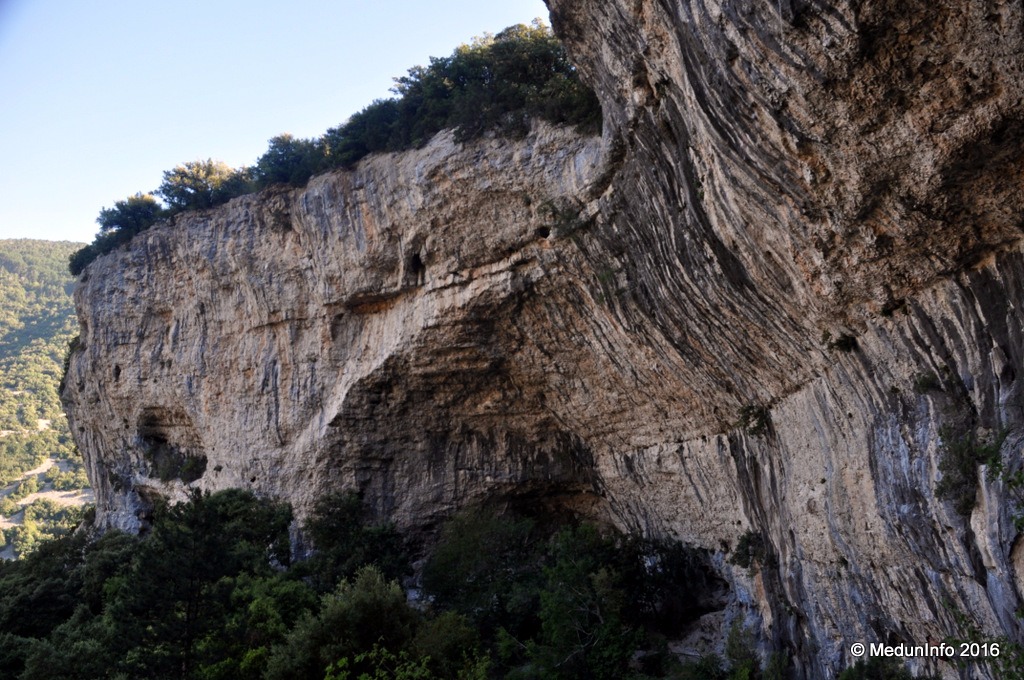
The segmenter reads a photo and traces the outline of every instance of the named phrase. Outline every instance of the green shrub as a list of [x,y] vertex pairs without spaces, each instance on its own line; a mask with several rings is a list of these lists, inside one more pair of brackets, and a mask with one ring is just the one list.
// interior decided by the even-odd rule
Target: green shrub
[[221,161],[205,160],[186,162],[163,174],[163,181],[156,192],[166,202],[171,212],[210,208],[249,191],[248,171],[244,168],[236,170]]
[[70,491],[86,489],[89,487],[89,481],[84,469],[81,465],[77,465],[66,471],[60,471],[58,467],[54,466],[51,470],[57,470],[51,476],[51,481],[53,489],[59,491]]
[[24,508],[23,522],[7,530],[7,541],[13,548],[16,555],[22,557],[31,553],[41,544],[67,534],[74,530],[81,522],[85,508],[78,506],[63,506],[44,498],[40,498]]
[[22,500],[28,496],[39,491],[40,486],[38,476],[31,476],[18,484],[15,488],[8,496],[9,500],[17,501]]
[[424,566],[422,579],[424,588],[439,608],[450,609],[467,616],[477,630],[489,636],[500,627],[505,627],[516,635],[527,635],[534,619],[537,605],[536,589],[541,578],[540,569],[542,562],[533,522],[526,519],[502,516],[476,508],[455,516],[446,523],[432,553]]
[[296,187],[304,186],[313,174],[322,169],[325,161],[325,148],[319,140],[310,140],[298,139],[289,134],[282,134],[271,139],[267,150],[259,159],[250,172],[254,188],[261,189],[276,184],[286,184]]
[[375,101],[349,118],[345,124],[328,130],[321,139],[321,145],[325,152],[324,162],[333,167],[350,167],[370,153],[378,151],[399,150],[407,146],[399,140],[400,102],[394,99],[384,99]]
[[789,677],[790,664],[788,655],[782,651],[770,654],[766,662],[762,664],[754,648],[754,640],[751,632],[743,628],[737,619],[731,628],[726,643],[726,660],[714,654],[704,656],[697,660],[682,664],[678,672],[671,676],[679,680],[784,680]]
[[152,194],[137,193],[123,200],[115,202],[114,207],[102,209],[96,221],[100,226],[100,231],[93,243],[73,253],[69,260],[69,272],[76,277],[83,272],[86,266],[100,256],[131,240],[135,235],[149,228],[158,221],[166,216],[166,212]]
[[747,434],[757,437],[767,434],[770,428],[771,424],[770,412],[768,408],[760,405],[750,404],[741,408],[739,414],[738,427],[744,430]]
[[452,611],[444,611],[432,618],[427,619],[420,624],[410,646],[416,658],[428,660],[427,667],[435,676],[444,678],[473,678],[482,665],[486,678],[486,668],[489,664],[488,659],[480,654],[480,634],[467,617]]
[[981,441],[974,430],[961,435],[949,428],[943,428],[940,434],[942,443],[938,467],[943,476],[936,486],[936,496],[941,499],[952,502],[955,510],[961,516],[969,516],[975,504],[978,480],[978,469],[979,465],[998,461],[1000,448],[1006,434],[994,437],[990,442]]
[[87,245],[71,254],[68,261],[68,270],[72,276],[78,276],[84,272],[85,268],[102,254],[103,254],[95,243],[100,240],[98,235],[93,244]]
[[271,139],[267,150],[252,168],[233,169],[218,160],[191,161],[165,172],[157,192],[168,208],[161,207],[152,195],[139,193],[100,212],[101,232],[92,243],[70,255],[69,270],[76,277],[99,256],[110,252],[161,219],[179,211],[210,208],[236,197],[277,183],[302,187],[314,174],[332,168],[349,168],[370,153],[399,151],[422,146],[442,129],[454,129],[457,142],[469,141],[491,131],[506,137],[520,137],[528,132],[532,118],[573,126],[590,135],[601,132],[601,108],[593,91],[583,85],[560,44],[547,26],[537,22],[529,26],[520,24],[456,49],[448,58],[431,58],[428,66],[416,66],[394,81],[396,98],[375,101],[316,140],[301,140],[284,133]]
[[[156,506],[145,537],[110,532],[90,544],[84,533],[44,542],[24,560],[0,565],[0,631],[0,672],[27,680],[86,677],[195,678],[223,680],[398,678],[484,680],[489,677],[562,679],[683,677],[777,679],[786,666],[784,657],[771,658],[762,668],[751,651],[750,635],[740,630],[729,637],[727,675],[718,659],[705,659],[699,676],[671,662],[659,620],[659,610],[682,598],[698,602],[707,586],[699,554],[681,546],[627,538],[589,525],[539,531],[534,521],[499,519],[489,512],[468,512],[441,531],[449,555],[430,557],[441,592],[465,576],[476,594],[465,597],[448,591],[447,598],[470,613],[446,610],[432,593],[414,608],[398,583],[374,566],[362,566],[318,598],[303,564],[290,565],[288,531],[292,516],[288,507],[255,498],[251,493],[235,490],[212,494],[192,493],[186,503]],[[392,555],[371,540],[376,525],[357,496],[341,493],[322,505],[313,526],[325,552],[347,561],[346,545],[365,557]],[[480,609],[498,613],[488,631],[476,624]],[[504,598],[516,616],[490,605],[488,597]],[[59,509],[41,504],[33,520]],[[460,571],[444,584],[444,565]],[[519,615],[525,625],[508,625]],[[345,540],[329,541],[336,530]]]
[[[953,657],[951,661],[960,672],[961,677],[979,677],[984,670],[986,676],[1006,680],[1024,680],[1024,645],[1005,636],[992,636],[979,629],[965,613],[954,606],[946,604],[958,626],[958,634],[947,638],[944,642],[953,646],[959,650],[964,643],[976,644],[987,649],[978,656]],[[1019,609],[1016,616],[1020,617]]]
[[324,596],[319,613],[302,618],[280,646],[276,647],[268,661],[266,680],[308,678],[315,680],[323,679],[329,663],[348,658],[357,677],[360,672],[371,672],[375,664],[371,658],[360,664],[355,661],[355,657],[378,646],[390,650],[401,650],[412,640],[418,615],[408,604],[404,594],[397,582],[387,580],[376,567],[369,566],[359,569],[352,580],[343,580],[333,592]]
[[396,99],[378,100],[353,116],[343,125],[328,131],[323,138],[327,162],[333,167],[348,167],[368,154],[381,151],[396,151],[421,146],[442,129],[455,129],[456,141],[463,142],[479,137],[490,130],[507,137],[519,137],[528,132],[531,118],[540,118],[559,124],[574,125],[588,133],[599,133],[601,121],[600,108],[595,95],[580,82],[561,45],[546,26],[535,22],[532,26],[518,25],[459,48],[447,58],[431,58],[429,66],[415,66],[404,76],[396,79]]
[[21,511],[21,506],[13,499],[9,497],[4,497],[0,502],[0,515],[9,518]]
[[729,560],[730,563],[748,569],[757,565],[770,567],[777,565],[777,559],[769,544],[760,533],[750,529],[741,535],[736,548]]
[[759,675],[760,665],[758,657],[754,647],[754,638],[752,632],[744,627],[738,618],[733,621],[725,646],[726,658],[729,664],[731,678],[753,678]]
[[937,375],[933,372],[923,372],[915,376],[913,388],[916,393],[923,395],[929,392],[942,390],[942,384]]
[[729,680],[730,676],[728,671],[724,668],[724,661],[718,656],[714,654],[708,654],[695,661],[691,661],[683,664],[677,675],[680,680]]
[[409,552],[402,537],[391,523],[373,521],[370,511],[358,494],[350,492],[324,495],[316,502],[313,512],[304,527],[305,533],[312,542],[315,553],[302,567],[310,573],[312,583],[319,592],[331,591],[340,581],[354,577],[357,571],[368,565],[375,565],[388,581],[406,577],[411,571]]
[[114,207],[102,209],[96,221],[100,225],[101,233],[107,233],[115,231],[123,233],[130,237],[148,228],[162,217],[165,212],[156,198],[150,194],[137,193],[124,200],[115,202]]
[[464,616],[489,644],[499,663],[501,677],[629,677],[628,663],[640,649],[644,673],[661,676],[673,667],[661,651],[665,637],[676,635],[707,611],[708,595],[718,587],[705,555],[676,543],[629,538],[588,525],[563,528],[547,538],[532,520],[500,515],[476,507],[451,519],[445,526],[423,569],[423,589],[435,610],[450,608]]
[[358,673],[358,680],[436,680],[437,676],[432,673],[428,667],[429,659],[423,658],[414,661],[405,650],[395,654],[376,643],[371,650],[356,654],[352,657],[346,657],[330,665],[326,670],[325,680],[355,680],[354,674],[360,668],[368,669]]
[[527,645],[527,656],[531,664],[540,668],[542,676],[617,680],[626,676],[629,662],[642,642],[642,631],[628,624],[625,616],[629,593],[620,570],[616,569],[615,544],[600,535],[591,524],[574,528],[564,529],[554,537],[549,549],[549,565],[544,568],[544,582],[540,591],[540,634]]

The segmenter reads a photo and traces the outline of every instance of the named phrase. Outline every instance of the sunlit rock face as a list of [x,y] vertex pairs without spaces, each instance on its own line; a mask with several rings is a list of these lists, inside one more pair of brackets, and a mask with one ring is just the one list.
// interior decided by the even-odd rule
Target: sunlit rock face
[[[625,530],[681,540],[709,551],[731,590],[724,609],[704,622],[727,629],[734,617],[758,631],[764,647],[787,645],[803,678],[830,678],[850,662],[851,642],[933,643],[965,632],[960,613],[987,634],[1018,638],[1024,562],[1012,517],[1020,512],[1012,489],[984,469],[966,483],[967,513],[936,491],[947,472],[939,467],[962,437],[1000,440],[1007,470],[1021,467],[1024,279],[1022,161],[1024,22],[1020,2],[897,2],[550,0],[553,24],[605,107],[604,134],[600,140],[542,126],[520,141],[493,139],[458,146],[447,133],[417,152],[369,158],[354,171],[322,175],[303,190],[266,192],[156,228],[90,266],[77,294],[84,348],[73,356],[64,396],[107,526],[135,527],[156,496],[181,497],[188,485],[208,489],[242,486],[292,501],[301,515],[326,490],[358,488],[380,513],[421,534],[460,506],[485,500],[615,522]],[[727,562],[753,537],[759,546],[750,569]]]
[[522,141],[486,140],[462,148],[444,133],[421,150],[369,159],[356,170],[317,177],[303,190],[281,190],[240,198],[216,210],[181,215],[91,266],[77,292],[84,349],[73,358],[64,394],[98,491],[99,516],[109,525],[132,528],[157,496],[183,497],[187,478],[202,470],[194,485],[211,490],[243,486],[290,500],[303,513],[323,491],[355,487],[404,526],[423,525],[465,503],[496,492],[542,496],[571,488],[573,498],[593,468],[582,444],[544,403],[541,366],[520,368],[514,356],[531,331],[522,317],[524,304],[563,269],[557,212],[590,184],[600,161],[600,140],[542,126]]

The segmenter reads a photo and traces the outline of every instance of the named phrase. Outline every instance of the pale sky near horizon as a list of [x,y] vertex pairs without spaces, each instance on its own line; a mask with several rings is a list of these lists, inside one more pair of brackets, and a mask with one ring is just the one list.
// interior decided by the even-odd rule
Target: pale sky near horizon
[[64,0],[0,0],[0,237],[92,241],[99,210],[138,191],[152,191],[161,183],[162,173],[187,160],[215,158],[236,166],[253,164],[273,136],[287,131],[299,137],[317,137],[375,99],[389,96],[392,79],[434,56],[445,56],[474,37],[548,15],[542,0],[505,0],[501,2],[382,0],[297,0],[287,5],[260,0],[180,0],[174,3],[115,0],[81,3]]

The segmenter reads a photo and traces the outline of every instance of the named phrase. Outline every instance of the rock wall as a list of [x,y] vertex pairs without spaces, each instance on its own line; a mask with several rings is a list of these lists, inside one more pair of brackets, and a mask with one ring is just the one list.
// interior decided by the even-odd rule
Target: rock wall
[[356,171],[318,176],[303,190],[281,190],[243,197],[220,209],[180,215],[90,266],[76,293],[82,330],[82,349],[72,359],[64,397],[98,495],[100,520],[111,526],[134,529],[155,496],[184,497],[183,471],[203,470],[198,485],[209,490],[243,486],[291,500],[302,513],[323,490],[355,485],[405,526],[420,525],[502,485],[522,494],[535,478],[538,494],[577,475],[575,456],[581,445],[554,425],[537,389],[507,366],[517,341],[519,299],[560,266],[551,211],[587,186],[599,160],[600,141],[541,126],[523,142],[485,141],[463,149],[444,133],[422,150],[365,160]]
[[[1023,160],[1024,19],[1020,2],[934,0],[925,2],[550,0],[553,25],[602,100],[606,120],[601,140],[541,126],[519,143],[492,139],[460,147],[445,133],[422,150],[365,160],[355,171],[320,176],[304,190],[263,192],[149,231],[90,266],[76,294],[84,347],[72,359],[64,398],[107,525],[134,528],[155,496],[180,497],[189,485],[210,489],[243,486],[291,500],[302,513],[327,489],[359,488],[378,510],[412,531],[428,529],[456,508],[485,498],[614,521],[627,530],[678,539],[710,551],[733,591],[728,608],[708,620],[723,629],[737,616],[759,631],[763,645],[790,647],[801,677],[830,678],[851,661],[851,642],[934,643],[965,632],[960,613],[988,635],[1020,639],[1024,554],[1013,520],[1020,511],[1015,492],[997,476],[969,465],[966,515],[937,490],[962,437],[999,441],[1007,470],[1020,469],[1024,404],[1017,376],[1024,360]],[[757,545],[750,569],[728,563],[742,545]],[[954,667],[934,661],[929,668],[955,678]]]

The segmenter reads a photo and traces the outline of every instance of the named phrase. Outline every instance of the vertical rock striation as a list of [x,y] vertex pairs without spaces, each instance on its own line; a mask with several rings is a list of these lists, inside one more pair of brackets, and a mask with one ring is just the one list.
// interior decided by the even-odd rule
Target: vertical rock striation
[[[598,463],[617,517],[633,529],[670,533],[714,549],[716,540],[737,546],[740,531],[762,537],[774,559],[746,586],[768,634],[795,647],[807,677],[828,677],[845,662],[850,641],[933,642],[964,631],[953,615],[963,611],[982,630],[1019,637],[1020,583],[1018,537],[1010,517],[1017,510],[1002,485],[979,474],[978,502],[966,519],[936,495],[940,462],[960,437],[1008,431],[1002,454],[1009,467],[1020,466],[1020,238],[1022,227],[1022,9],[1013,2],[578,2],[551,0],[552,21],[601,97],[616,170],[596,201],[600,218],[587,247],[617,270],[627,289],[614,315],[656,345],[669,345],[673,376],[686,386],[682,427],[610,450]],[[740,413],[765,415],[760,437],[730,427]]]
[[[600,140],[540,125],[523,141],[486,140],[460,147],[445,133],[422,150],[364,160],[355,171],[318,176],[305,190],[263,192],[207,212],[182,215],[90,266],[77,294],[84,347],[72,357],[64,398],[107,525],[134,528],[156,496],[180,497],[190,485],[210,489],[243,486],[291,500],[301,512],[328,489],[360,488],[377,509],[411,530],[427,529],[458,507],[487,498],[612,520],[629,531],[672,537],[711,551],[734,596],[726,614],[758,628],[764,645],[786,645],[804,678],[834,678],[854,641],[923,644],[965,633],[959,614],[989,635],[1020,638],[1024,553],[1013,519],[1022,511],[1011,488],[981,465],[960,484],[961,507],[938,491],[961,442],[999,441],[1006,470],[1019,470],[1024,433],[1024,398],[1017,378],[1024,361],[1024,190],[1024,40],[1020,2],[747,0],[549,0],[553,24],[603,103],[606,127]],[[729,563],[742,546],[754,546],[750,569]]]
[[355,485],[405,525],[423,524],[497,487],[540,494],[578,480],[581,444],[553,425],[536,387],[508,366],[516,341],[518,300],[561,266],[550,240],[560,227],[550,222],[552,210],[587,185],[599,159],[599,141],[542,126],[520,143],[489,140],[462,149],[445,133],[418,151],[369,159],[355,171],[318,176],[303,190],[277,190],[238,199],[221,209],[181,215],[90,266],[77,291],[83,346],[71,361],[64,397],[96,488],[101,521],[112,526],[135,528],[155,497],[180,498],[197,470],[202,488],[246,487],[291,500],[302,512],[325,490]]

